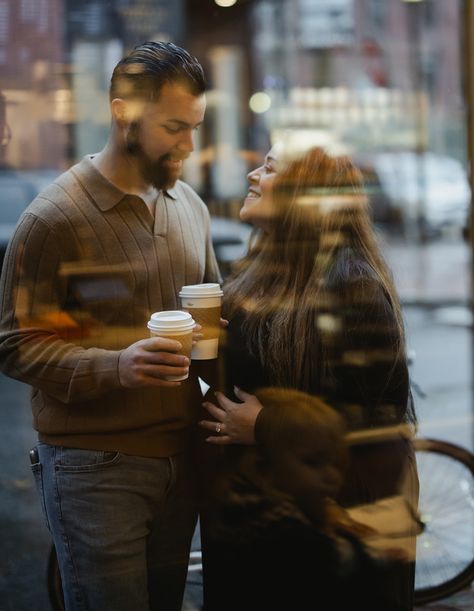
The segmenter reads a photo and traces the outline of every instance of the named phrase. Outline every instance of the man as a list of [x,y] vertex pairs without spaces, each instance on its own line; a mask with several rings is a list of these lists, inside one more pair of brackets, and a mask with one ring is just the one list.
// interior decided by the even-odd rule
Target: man
[[109,140],[102,152],[84,158],[44,190],[23,213],[8,249],[2,276],[0,359],[2,372],[32,386],[33,421],[40,441],[32,453],[32,466],[58,556],[67,610],[110,611],[181,610],[190,544],[196,521],[188,454],[188,440],[195,417],[192,406],[197,384],[195,376],[182,383],[167,381],[165,376],[186,374],[190,360],[175,353],[181,346],[174,340],[148,336],[146,324],[152,311],[179,309],[178,294],[181,286],[221,279],[212,247],[208,211],[192,188],[178,180],[184,159],[193,151],[192,132],[201,125],[205,113],[204,78],[200,64],[182,49],[170,43],[149,43],[138,46],[114,69],[110,90],[112,122]]

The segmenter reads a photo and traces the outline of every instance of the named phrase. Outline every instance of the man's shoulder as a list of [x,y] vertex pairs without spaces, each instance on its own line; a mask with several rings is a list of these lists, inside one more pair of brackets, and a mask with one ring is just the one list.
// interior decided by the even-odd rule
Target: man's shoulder
[[70,192],[77,187],[82,174],[84,173],[84,161],[82,160],[68,168],[68,169],[58,175],[55,180],[51,182],[48,186],[39,193],[39,196],[44,196],[56,194],[56,198],[61,193],[65,196],[69,195]]
[[52,214],[56,214],[60,208],[65,214],[68,208],[73,208],[77,199],[74,194],[81,192],[77,176],[81,163],[77,163],[59,175],[49,184],[40,191],[25,211],[27,213],[35,215],[39,217],[47,217]]

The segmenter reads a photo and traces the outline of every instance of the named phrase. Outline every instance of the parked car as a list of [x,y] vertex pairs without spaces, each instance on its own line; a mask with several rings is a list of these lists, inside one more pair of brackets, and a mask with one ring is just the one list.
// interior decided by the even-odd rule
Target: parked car
[[[457,227],[461,232],[466,225],[470,209],[471,193],[467,174],[461,162],[454,158],[429,152],[419,154],[410,151],[375,154],[370,160],[366,158],[359,163],[369,187],[369,193],[375,194],[371,202],[374,220],[382,222],[400,222],[404,228],[419,221],[428,234],[437,234],[447,227]],[[374,183],[377,187],[374,193]]]
[[376,170],[373,165],[372,161],[362,160],[356,160],[358,167],[362,173],[363,177],[365,190],[369,198],[370,206],[370,213],[372,219],[376,225],[397,227],[401,224],[400,213],[392,204],[388,195],[383,188]]

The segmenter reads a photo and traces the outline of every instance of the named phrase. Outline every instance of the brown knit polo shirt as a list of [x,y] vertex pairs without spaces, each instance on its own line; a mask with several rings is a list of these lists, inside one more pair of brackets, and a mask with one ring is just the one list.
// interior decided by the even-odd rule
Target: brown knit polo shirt
[[209,216],[206,206],[189,186],[179,180],[174,188],[160,194],[154,220],[142,198],[122,192],[97,171],[89,157],[85,157],[37,196],[21,217],[6,254],[1,281],[0,310],[0,368],[5,374],[31,385],[34,424],[41,440],[51,444],[90,449],[101,449],[142,456],[169,456],[185,449],[190,429],[195,417],[193,405],[198,397],[196,378],[192,376],[178,388],[158,388],[128,389],[121,387],[118,376],[118,362],[121,350],[135,341],[148,337],[147,320],[153,311],[179,308],[178,293],[182,285],[221,280],[211,242]]

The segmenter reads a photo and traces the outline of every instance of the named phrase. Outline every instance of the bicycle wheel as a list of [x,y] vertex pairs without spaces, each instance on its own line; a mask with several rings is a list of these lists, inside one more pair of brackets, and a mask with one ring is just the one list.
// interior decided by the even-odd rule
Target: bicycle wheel
[[451,443],[430,439],[416,439],[415,444],[416,456],[420,486],[419,512],[424,526],[423,532],[417,537],[417,550],[415,580],[415,604],[421,605],[450,596],[467,586],[474,578],[474,456],[469,452]]

